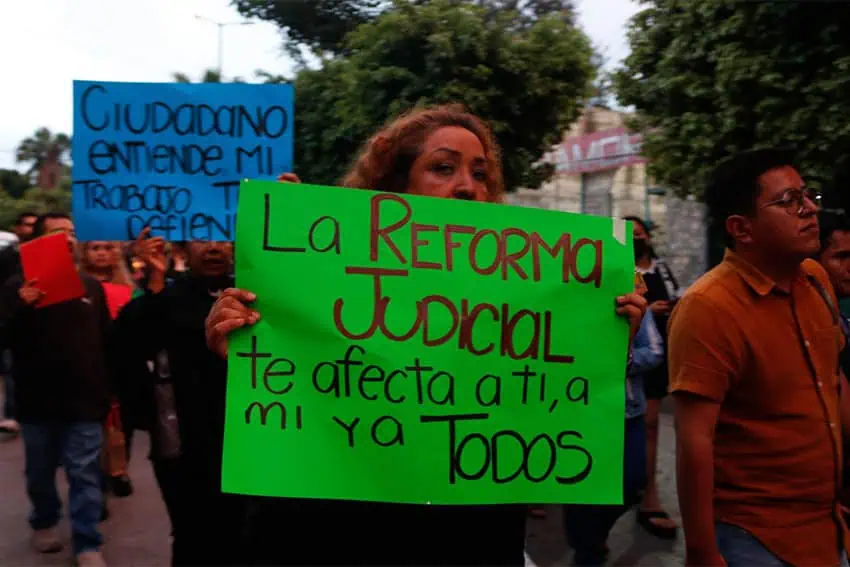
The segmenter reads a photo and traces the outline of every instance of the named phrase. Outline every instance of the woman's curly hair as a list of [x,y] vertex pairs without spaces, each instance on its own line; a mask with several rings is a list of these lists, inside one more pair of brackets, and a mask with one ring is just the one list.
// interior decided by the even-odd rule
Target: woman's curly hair
[[364,146],[351,169],[341,182],[342,186],[405,194],[408,188],[408,176],[413,163],[420,154],[425,139],[436,130],[445,127],[460,127],[468,130],[477,136],[483,146],[487,165],[488,202],[503,202],[504,187],[500,151],[490,128],[483,120],[468,112],[459,104],[414,109],[393,120],[370,139]]

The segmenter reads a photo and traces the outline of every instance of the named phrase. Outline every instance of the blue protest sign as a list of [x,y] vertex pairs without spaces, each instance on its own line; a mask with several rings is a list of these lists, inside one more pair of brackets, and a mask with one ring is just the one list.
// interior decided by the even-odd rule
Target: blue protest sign
[[290,85],[229,83],[213,84],[130,83],[74,81],[72,207],[79,240],[132,240],[145,226],[151,226],[151,234],[172,241],[195,240],[234,240],[239,182],[244,179],[272,179],[292,169],[293,141],[293,90]]

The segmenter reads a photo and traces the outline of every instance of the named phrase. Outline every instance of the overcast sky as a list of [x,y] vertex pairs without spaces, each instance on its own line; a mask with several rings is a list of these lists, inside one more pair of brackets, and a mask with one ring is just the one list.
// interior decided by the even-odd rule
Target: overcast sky
[[[171,80],[172,73],[180,71],[194,77],[217,65],[217,25],[196,18],[196,14],[217,22],[240,22],[239,14],[224,0],[0,0],[0,67],[4,81],[0,89],[0,168],[14,167],[14,149],[20,141],[42,126],[70,134],[72,119],[72,83],[74,79],[109,81],[163,82]],[[257,68],[277,74],[287,74],[292,67],[280,49],[280,37],[275,26],[265,23],[223,27],[223,70],[226,77],[240,76],[250,79]],[[581,23],[596,45],[603,49],[614,65],[628,53],[624,35],[625,22],[639,9],[634,0],[578,0]]]

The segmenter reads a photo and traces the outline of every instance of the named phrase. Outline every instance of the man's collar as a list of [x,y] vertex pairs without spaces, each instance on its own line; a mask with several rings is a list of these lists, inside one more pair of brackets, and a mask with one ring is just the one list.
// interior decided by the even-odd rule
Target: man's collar
[[727,249],[724,256],[724,263],[728,264],[744,281],[750,287],[760,296],[767,296],[776,286],[776,282],[761,272],[754,266],[745,260],[731,249]]

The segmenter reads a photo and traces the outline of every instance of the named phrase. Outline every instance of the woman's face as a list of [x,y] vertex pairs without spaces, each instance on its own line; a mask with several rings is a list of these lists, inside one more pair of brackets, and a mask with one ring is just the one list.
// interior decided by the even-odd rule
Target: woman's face
[[649,235],[641,224],[637,222],[633,222],[633,236],[635,240],[644,240],[649,242]]
[[88,265],[95,269],[104,270],[111,268],[114,264],[115,260],[115,247],[112,242],[104,241],[93,241],[88,243],[86,250],[86,261]]
[[422,151],[413,164],[409,173],[408,194],[477,201],[488,201],[487,179],[488,173],[488,166],[483,145],[477,136],[465,128],[452,126],[440,128],[431,133],[424,141]]

